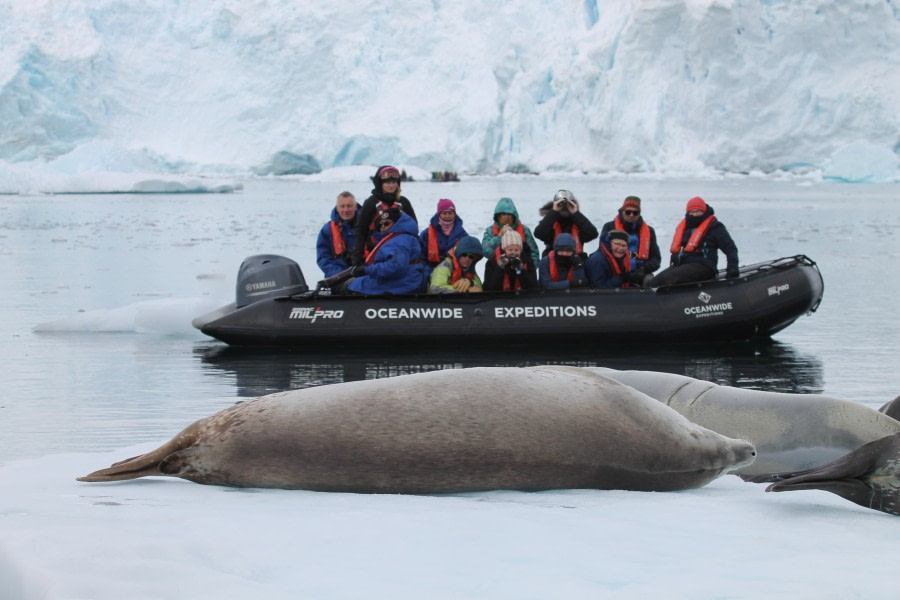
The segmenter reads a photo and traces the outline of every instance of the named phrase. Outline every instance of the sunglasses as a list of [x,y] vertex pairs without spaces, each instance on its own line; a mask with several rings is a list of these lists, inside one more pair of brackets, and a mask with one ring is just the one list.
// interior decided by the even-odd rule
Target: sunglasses
[[382,229],[388,228],[394,225],[394,222],[390,220],[382,220],[379,224],[379,228]]
[[384,183],[399,183],[400,181],[401,180],[397,177],[382,177],[381,180]]
[[625,210],[624,209],[623,214],[629,216],[636,216],[640,215],[640,211],[638,210]]
[[469,253],[464,253],[460,255],[459,254],[459,258],[469,258],[475,260],[480,257],[476,255]]

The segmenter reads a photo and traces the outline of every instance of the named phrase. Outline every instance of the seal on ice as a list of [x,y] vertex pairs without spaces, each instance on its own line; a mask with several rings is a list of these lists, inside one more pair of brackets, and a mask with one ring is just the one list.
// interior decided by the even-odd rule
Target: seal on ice
[[665,491],[698,487],[755,459],[755,449],[747,442],[726,437],[694,424],[655,400],[609,378],[574,367],[534,367],[449,370],[325,386],[273,394],[235,405],[189,426],[160,448],[82,477],[80,481],[107,482],[156,475],[176,476],[203,484],[368,493],[434,493],[505,489],[522,490],[581,488]]

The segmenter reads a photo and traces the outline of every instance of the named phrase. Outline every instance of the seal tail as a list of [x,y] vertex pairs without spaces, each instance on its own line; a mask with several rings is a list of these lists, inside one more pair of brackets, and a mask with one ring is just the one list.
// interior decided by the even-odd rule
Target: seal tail
[[149,476],[171,475],[171,473],[163,473],[160,467],[165,460],[173,454],[190,446],[195,438],[186,431],[153,451],[117,462],[109,467],[95,471],[89,474],[75,479],[84,482],[106,482],[128,480]]

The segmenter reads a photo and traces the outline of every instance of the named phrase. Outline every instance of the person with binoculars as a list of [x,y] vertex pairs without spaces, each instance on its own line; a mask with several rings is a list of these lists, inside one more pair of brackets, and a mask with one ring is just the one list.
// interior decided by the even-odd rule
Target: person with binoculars
[[596,227],[580,210],[579,204],[572,191],[560,189],[554,196],[553,201],[542,207],[541,212],[545,212],[540,223],[534,228],[534,236],[545,243],[545,247],[542,253],[543,258],[553,249],[556,238],[563,233],[571,235],[575,241],[575,253],[586,259],[587,255],[584,250],[585,244],[599,237],[599,233]]

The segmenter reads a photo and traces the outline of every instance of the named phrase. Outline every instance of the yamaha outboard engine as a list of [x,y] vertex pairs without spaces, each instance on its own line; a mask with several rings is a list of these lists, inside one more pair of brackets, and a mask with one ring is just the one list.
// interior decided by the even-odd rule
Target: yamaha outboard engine
[[245,259],[239,269],[236,287],[236,307],[239,308],[264,299],[307,292],[308,288],[299,265],[294,261],[285,257],[277,255],[264,254],[252,256]]

